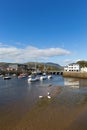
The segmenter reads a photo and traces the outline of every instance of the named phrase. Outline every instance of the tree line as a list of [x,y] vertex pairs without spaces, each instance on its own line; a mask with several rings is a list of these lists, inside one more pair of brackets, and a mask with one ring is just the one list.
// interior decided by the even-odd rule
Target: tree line
[[77,64],[79,64],[81,68],[83,67],[87,67],[87,61],[78,61]]

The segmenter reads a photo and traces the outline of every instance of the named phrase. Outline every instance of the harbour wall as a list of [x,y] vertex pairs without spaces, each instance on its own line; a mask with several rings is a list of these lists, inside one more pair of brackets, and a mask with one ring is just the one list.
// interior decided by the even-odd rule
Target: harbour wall
[[63,72],[63,77],[67,77],[78,78],[87,78],[87,72]]

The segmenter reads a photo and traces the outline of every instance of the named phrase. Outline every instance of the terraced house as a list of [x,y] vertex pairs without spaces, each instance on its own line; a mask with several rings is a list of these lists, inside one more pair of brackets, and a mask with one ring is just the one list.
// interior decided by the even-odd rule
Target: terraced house
[[68,66],[64,67],[64,71],[80,71],[80,67],[79,64],[73,63],[69,64]]
[[26,70],[27,69],[27,65],[23,64],[11,64],[10,66],[9,64],[8,70]]

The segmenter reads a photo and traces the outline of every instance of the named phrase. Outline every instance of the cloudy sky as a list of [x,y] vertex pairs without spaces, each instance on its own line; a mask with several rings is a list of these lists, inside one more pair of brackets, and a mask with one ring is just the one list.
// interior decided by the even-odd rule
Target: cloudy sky
[[78,60],[87,60],[87,54],[86,56],[87,50],[87,0],[0,0],[0,62],[17,62],[22,63],[30,61],[47,62],[53,62],[57,63],[61,65],[65,65],[72,62],[76,62]]

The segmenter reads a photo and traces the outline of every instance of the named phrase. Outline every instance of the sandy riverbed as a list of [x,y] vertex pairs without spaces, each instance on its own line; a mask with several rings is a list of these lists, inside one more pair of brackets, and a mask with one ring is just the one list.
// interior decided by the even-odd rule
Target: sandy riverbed
[[[83,94],[78,93],[78,94],[71,91],[63,90],[63,88],[56,86],[57,87],[49,86],[49,91],[52,98],[48,100],[46,95],[44,98],[38,100],[36,104],[31,109],[23,111],[21,110],[25,108],[24,107],[19,110],[18,111],[18,106],[16,108],[16,104],[20,106],[22,104],[13,103],[13,108],[12,105],[9,107],[12,107],[12,112],[7,111],[6,113],[0,113],[0,130],[87,130],[86,120],[87,118],[87,110],[86,112],[87,105],[86,100],[87,102],[87,96]],[[15,109],[14,107],[15,105]],[[82,126],[81,124],[82,122]]]

